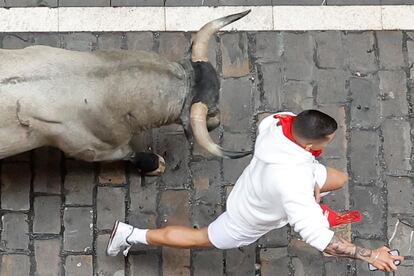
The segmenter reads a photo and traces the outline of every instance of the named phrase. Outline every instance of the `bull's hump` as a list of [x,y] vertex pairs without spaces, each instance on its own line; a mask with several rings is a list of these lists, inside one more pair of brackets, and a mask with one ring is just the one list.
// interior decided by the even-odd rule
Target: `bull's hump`
[[75,51],[45,46],[31,46],[26,48],[17,50],[0,50],[0,59],[2,62],[0,65],[0,84],[15,84],[30,81],[64,78],[71,76],[83,76],[104,78],[114,73],[125,72],[153,72],[161,75],[166,74],[182,80],[185,76],[183,69],[180,64],[170,62],[154,53],[142,51],[131,51],[121,50],[107,51],[85,52]]

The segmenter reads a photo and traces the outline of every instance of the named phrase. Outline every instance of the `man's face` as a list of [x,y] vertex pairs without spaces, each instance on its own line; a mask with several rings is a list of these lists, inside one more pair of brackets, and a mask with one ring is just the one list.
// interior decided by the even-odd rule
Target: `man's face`
[[335,132],[331,134],[326,137],[328,138],[319,142],[315,142],[310,145],[308,145],[307,149],[318,150],[324,150],[332,141],[335,137]]

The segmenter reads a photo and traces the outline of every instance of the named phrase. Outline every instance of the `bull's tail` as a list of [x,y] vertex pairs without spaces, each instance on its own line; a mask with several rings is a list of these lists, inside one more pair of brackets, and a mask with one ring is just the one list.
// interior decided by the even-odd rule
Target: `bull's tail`
[[220,29],[225,26],[232,23],[247,15],[252,10],[248,10],[243,12],[226,16],[212,21],[203,26],[196,34],[192,44],[192,58],[191,58],[193,62],[200,61],[208,61],[208,46],[210,38]]

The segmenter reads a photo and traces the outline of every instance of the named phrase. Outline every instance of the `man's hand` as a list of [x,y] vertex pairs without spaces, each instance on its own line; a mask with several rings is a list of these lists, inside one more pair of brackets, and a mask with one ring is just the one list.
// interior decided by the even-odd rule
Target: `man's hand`
[[394,256],[389,253],[390,249],[384,246],[382,247],[372,251],[372,253],[371,258],[367,261],[371,264],[380,270],[386,272],[391,272],[397,270],[397,266],[394,263],[395,260],[403,261],[405,257],[399,256]]
[[357,246],[351,243],[346,240],[335,234],[331,241],[325,249],[324,252],[333,256],[339,256],[352,258],[362,260],[372,264],[374,266],[383,271],[390,272],[397,270],[397,268],[394,263],[395,260],[400,260],[401,262],[404,258],[401,256],[393,256],[389,253],[390,249],[385,246],[375,250],[373,250]]
[[318,184],[315,184],[314,189],[314,196],[317,203],[319,204],[321,199],[320,190],[320,188]]

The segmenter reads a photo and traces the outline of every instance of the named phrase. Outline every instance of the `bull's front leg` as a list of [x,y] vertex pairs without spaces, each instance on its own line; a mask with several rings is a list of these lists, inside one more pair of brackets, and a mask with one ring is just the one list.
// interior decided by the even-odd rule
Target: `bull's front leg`
[[130,156],[129,160],[134,164],[136,168],[142,175],[151,176],[157,176],[161,174],[165,171],[166,164],[164,158],[161,156],[157,154],[148,152],[138,152]]
[[96,152],[94,161],[122,160],[129,161],[133,164],[140,174],[147,176],[157,176],[161,174],[165,171],[165,161],[163,157],[157,154],[149,152],[134,152],[130,145],[125,145],[115,150],[103,151]]

